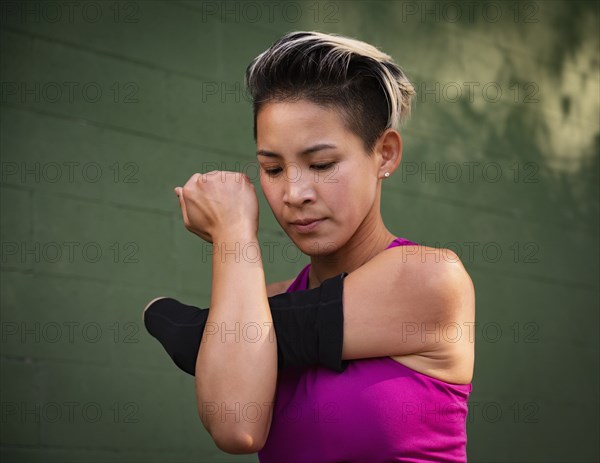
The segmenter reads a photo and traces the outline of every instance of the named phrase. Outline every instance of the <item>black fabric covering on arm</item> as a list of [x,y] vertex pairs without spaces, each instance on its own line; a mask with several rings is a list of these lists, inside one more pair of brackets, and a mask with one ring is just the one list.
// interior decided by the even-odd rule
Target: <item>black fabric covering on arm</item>
[[[320,365],[338,372],[344,371],[349,362],[342,360],[343,332],[343,280],[348,274],[344,272],[322,282],[321,286],[313,289],[279,294],[268,298],[277,340],[278,366],[280,370],[290,367]],[[173,298],[164,298],[156,301],[147,308],[144,314],[144,321],[147,331],[161,343],[176,365],[181,369],[191,375],[195,375],[196,360],[208,316],[209,310],[184,304]],[[218,331],[211,336],[222,336]]]

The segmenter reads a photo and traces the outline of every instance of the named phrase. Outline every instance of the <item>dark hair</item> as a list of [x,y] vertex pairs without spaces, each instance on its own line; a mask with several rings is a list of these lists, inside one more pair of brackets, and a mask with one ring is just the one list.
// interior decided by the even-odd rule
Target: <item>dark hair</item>
[[245,82],[253,101],[254,123],[253,135],[256,142],[257,135],[257,114],[265,103],[279,101],[293,101],[304,99],[326,108],[335,108],[341,110],[347,128],[361,138],[367,153],[371,153],[378,138],[388,128],[397,128],[410,116],[411,100],[416,91],[400,67],[394,63],[391,57],[370,44],[343,36],[310,31],[297,31],[286,34],[279,39],[268,49],[255,58],[246,70]]

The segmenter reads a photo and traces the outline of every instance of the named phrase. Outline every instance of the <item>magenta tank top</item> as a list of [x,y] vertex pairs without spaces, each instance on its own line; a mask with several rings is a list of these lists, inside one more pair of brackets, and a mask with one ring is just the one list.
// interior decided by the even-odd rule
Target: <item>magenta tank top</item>
[[[356,462],[367,463],[408,462],[466,462],[466,418],[468,414],[468,399],[473,383],[464,385],[448,383],[415,371],[388,357],[350,360],[346,369],[341,373],[322,367],[292,367],[278,373],[273,417],[267,442],[258,453],[260,463],[325,463]],[[308,263],[286,292],[308,289],[308,278],[310,267]],[[398,237],[386,249],[397,246],[417,244]]]

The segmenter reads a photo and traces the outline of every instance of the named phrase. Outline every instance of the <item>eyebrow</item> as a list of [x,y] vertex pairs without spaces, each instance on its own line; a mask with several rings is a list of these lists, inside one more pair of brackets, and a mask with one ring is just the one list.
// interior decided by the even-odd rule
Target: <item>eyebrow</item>
[[[329,149],[334,149],[338,146],[331,144],[325,143],[321,143],[310,147],[303,150],[298,154],[303,155],[309,155],[322,150]],[[262,149],[257,151],[257,155],[260,155],[268,157],[282,157],[280,154]]]

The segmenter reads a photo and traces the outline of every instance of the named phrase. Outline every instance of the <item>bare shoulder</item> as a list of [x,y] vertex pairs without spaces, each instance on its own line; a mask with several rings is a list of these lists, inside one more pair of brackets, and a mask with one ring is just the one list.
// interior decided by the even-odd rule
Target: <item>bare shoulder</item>
[[395,258],[395,267],[405,279],[414,284],[421,284],[424,292],[435,295],[434,299],[445,312],[440,319],[450,321],[472,322],[475,318],[475,289],[471,278],[460,258],[454,251],[444,248],[433,248],[425,246],[405,246],[389,249],[396,252],[387,258]]
[[286,292],[288,288],[293,282],[296,278],[292,278],[287,280],[271,283],[266,286],[267,292],[267,297],[269,297]]
[[433,300],[441,307],[457,307],[459,303],[458,299],[473,291],[473,286],[470,278],[459,257],[452,250],[443,248],[435,248],[417,245],[395,246],[379,253],[360,267],[352,272],[349,278],[356,273],[362,287],[374,285],[389,284],[397,291],[401,293],[409,289],[415,297],[425,297],[429,300]]
[[470,277],[459,257],[454,251],[446,248],[436,248],[418,245],[408,245],[391,248],[375,257],[391,264],[406,277],[425,278],[436,284],[441,285],[446,289],[455,288],[472,289],[472,282]]
[[437,248],[420,245],[404,245],[387,249],[376,257],[384,256],[395,259],[401,259],[401,263],[408,263],[412,264],[419,263],[434,265],[435,264],[458,264],[462,265],[460,259],[456,253],[450,249],[444,248]]
[[458,255],[450,249],[421,246],[403,246],[390,249],[390,253],[387,258],[396,260],[402,276],[413,284],[423,283],[423,290],[430,294],[435,293],[435,299],[444,313],[440,315],[440,323],[435,328],[440,344],[440,348],[434,352],[390,357],[394,360],[414,370],[447,382],[457,384],[468,384],[472,380],[474,365],[474,350],[475,292],[473,282]]

